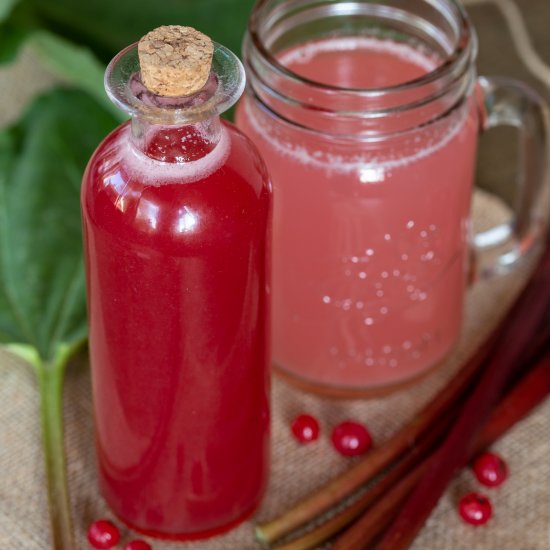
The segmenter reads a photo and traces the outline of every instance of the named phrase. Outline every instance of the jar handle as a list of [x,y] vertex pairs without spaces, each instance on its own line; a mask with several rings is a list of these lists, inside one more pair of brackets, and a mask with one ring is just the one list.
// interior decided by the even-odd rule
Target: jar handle
[[507,222],[475,235],[473,241],[476,254],[478,265],[476,271],[478,277],[488,277],[510,271],[528,254],[538,249],[543,242],[543,237],[550,213],[550,173],[549,158],[550,114],[546,102],[533,90],[519,82],[510,79],[479,77],[478,88],[482,101],[482,131],[503,125],[515,127],[519,130],[519,166],[517,170],[515,202],[511,219]]

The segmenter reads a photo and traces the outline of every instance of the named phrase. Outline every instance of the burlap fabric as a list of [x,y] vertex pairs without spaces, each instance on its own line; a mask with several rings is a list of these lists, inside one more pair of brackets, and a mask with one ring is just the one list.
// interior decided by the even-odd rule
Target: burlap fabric
[[[463,334],[458,348],[444,365],[418,385],[385,398],[351,401],[335,401],[304,394],[275,379],[273,391],[273,459],[270,485],[264,502],[257,516],[229,534],[206,542],[189,544],[153,543],[156,550],[252,550],[258,548],[253,536],[253,521],[268,518],[284,510],[289,504],[349,466],[351,462],[333,451],[327,436],[331,427],[340,421],[351,417],[366,422],[372,431],[376,444],[381,444],[441,387],[479,344],[506,310],[525,279],[526,268],[517,273],[491,281],[479,283],[468,292]],[[550,493],[548,483],[550,468],[548,457],[550,451],[549,402],[507,435],[495,447],[509,462],[512,476],[503,487],[489,492],[495,506],[495,517],[487,527],[473,528],[463,524],[456,513],[456,500],[465,492],[479,488],[470,471],[464,471],[450,487],[414,545],[414,549],[457,549],[546,550],[550,548]],[[30,368],[5,352],[0,352],[0,550],[42,550],[49,547],[47,509],[40,442],[36,385]],[[68,469],[78,548],[88,548],[85,536],[87,526],[93,519],[111,516],[96,488],[89,372],[86,356],[81,356],[68,370],[65,392],[65,411]],[[299,411],[309,411],[321,420],[323,431],[320,441],[304,448],[295,443],[289,432],[289,422]],[[495,197],[477,192],[475,218],[478,224],[487,225],[506,216],[507,209]]]
[[[352,417],[367,423],[377,444],[381,444],[435,393],[440,389],[489,332],[504,313],[526,279],[527,267],[515,273],[492,281],[479,283],[468,292],[462,339],[452,357],[428,378],[414,387],[384,398],[361,401],[333,401],[304,394],[275,379],[273,390],[273,458],[270,485],[261,509],[253,519],[227,535],[199,543],[180,544],[153,542],[155,550],[252,550],[258,548],[253,536],[253,522],[271,517],[351,464],[332,450],[327,435],[337,421]],[[550,405],[548,401],[494,446],[507,459],[511,472],[510,479],[499,489],[487,490],[494,504],[495,516],[487,526],[474,528],[463,524],[456,513],[456,502],[463,493],[479,488],[471,472],[464,470],[451,485],[414,544],[414,550],[493,550],[550,550],[550,544]],[[41,550],[49,548],[48,521],[38,416],[38,401],[35,380],[29,367],[0,349],[0,550]],[[86,356],[81,356],[68,370],[65,391],[66,440],[70,486],[78,549],[89,548],[84,535],[91,520],[111,516],[96,488],[89,373]],[[52,78],[25,55],[21,63],[0,74],[2,91],[23,101],[34,91],[51,85]],[[297,446],[289,434],[289,421],[300,411],[311,412],[321,420],[323,432],[320,442],[304,447]],[[474,222],[482,228],[508,216],[507,208],[492,196],[479,192],[475,196]],[[9,107],[0,111],[0,123],[12,118],[17,110],[13,101],[4,100]],[[132,535],[123,530],[124,541]]]

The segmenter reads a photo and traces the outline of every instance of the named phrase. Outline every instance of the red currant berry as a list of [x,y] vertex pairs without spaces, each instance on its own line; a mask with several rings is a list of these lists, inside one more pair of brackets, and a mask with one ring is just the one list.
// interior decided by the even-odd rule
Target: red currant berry
[[488,487],[496,487],[502,484],[508,477],[508,467],[505,461],[497,454],[486,452],[477,457],[473,464],[473,470],[475,475],[480,483]]
[[297,441],[303,444],[309,443],[318,439],[320,429],[319,422],[312,415],[303,414],[296,417],[292,423],[291,427],[293,434]]
[[459,503],[459,511],[460,515],[465,522],[476,526],[485,524],[492,516],[492,506],[490,500],[482,494],[472,492],[462,497]]
[[118,544],[120,538],[120,534],[118,529],[111,521],[102,519],[94,522],[90,526],[87,535],[89,543],[96,549],[108,549],[112,548]]
[[362,454],[371,448],[372,444],[372,438],[366,427],[357,422],[351,421],[345,421],[336,426],[332,433],[332,442],[335,449],[341,454],[345,456],[356,456]]
[[132,540],[124,546],[124,550],[152,550],[152,547],[146,542],[142,540]]

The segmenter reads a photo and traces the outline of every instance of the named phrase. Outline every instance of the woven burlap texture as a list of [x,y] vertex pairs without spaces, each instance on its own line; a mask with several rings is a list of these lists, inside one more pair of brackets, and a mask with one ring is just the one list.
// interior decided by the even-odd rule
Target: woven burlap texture
[[[253,536],[253,522],[271,517],[351,464],[350,460],[339,456],[331,447],[327,435],[331,427],[341,420],[354,418],[365,422],[372,431],[376,444],[381,444],[441,387],[479,344],[506,310],[525,280],[526,268],[516,273],[476,284],[468,293],[462,338],[456,350],[443,366],[422,382],[413,387],[384,398],[350,401],[329,400],[305,394],[275,379],[273,391],[273,435],[271,481],[263,505],[256,516],[229,534],[205,542],[184,544],[154,542],[155,550],[252,550],[258,548]],[[510,464],[511,476],[502,488],[490,491],[496,515],[487,527],[475,528],[463,524],[456,513],[456,500],[467,491],[479,489],[470,471],[465,471],[452,483],[414,545],[415,549],[445,550],[449,549],[549,550],[550,542],[548,479],[550,475],[550,429],[547,421],[550,410],[549,402],[519,425],[495,446]],[[2,350],[0,358],[0,465],[2,474],[0,485],[0,549],[27,550],[42,550],[49,547],[47,505],[45,496],[36,383],[29,367]],[[87,360],[84,355],[69,368],[65,390],[66,442],[71,495],[78,548],[89,548],[85,536],[87,526],[94,519],[111,516],[96,487],[90,383]],[[320,419],[323,431],[320,441],[308,446],[299,446],[289,434],[289,421],[300,411],[312,413]],[[475,202],[475,221],[487,226],[504,217],[506,210],[499,201],[478,191]],[[126,541],[132,534],[122,531]]]

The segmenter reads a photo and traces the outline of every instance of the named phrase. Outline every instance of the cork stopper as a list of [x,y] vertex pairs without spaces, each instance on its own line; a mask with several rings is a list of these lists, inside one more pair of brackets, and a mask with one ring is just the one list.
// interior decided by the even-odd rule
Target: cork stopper
[[168,97],[178,97],[192,95],[202,89],[208,80],[211,68],[214,46],[209,37],[190,27],[171,25],[158,27],[142,37],[138,44],[138,50],[141,72],[141,79],[146,88],[157,95]]

